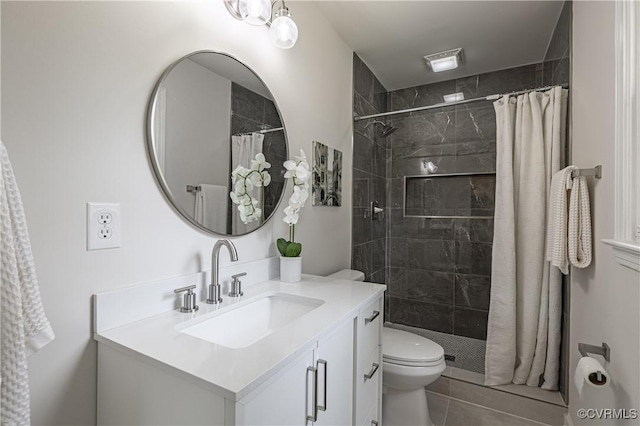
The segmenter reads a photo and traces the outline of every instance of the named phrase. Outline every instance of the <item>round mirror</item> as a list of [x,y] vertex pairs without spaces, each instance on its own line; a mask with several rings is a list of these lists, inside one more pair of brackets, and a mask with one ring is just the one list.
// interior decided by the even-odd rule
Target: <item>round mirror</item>
[[250,68],[228,55],[209,51],[200,51],[188,55],[175,62],[163,73],[153,92],[147,113],[147,145],[155,174],[163,191],[174,208],[187,220],[200,229],[222,235],[242,235],[254,231],[264,224],[276,210],[284,191],[285,181],[283,164],[288,158],[286,134],[280,113],[273,97],[264,83]]

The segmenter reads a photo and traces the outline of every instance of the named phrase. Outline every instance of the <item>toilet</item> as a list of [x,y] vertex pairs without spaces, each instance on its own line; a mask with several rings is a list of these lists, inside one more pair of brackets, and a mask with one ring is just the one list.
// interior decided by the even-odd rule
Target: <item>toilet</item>
[[[408,332],[387,327],[383,327],[382,347],[383,355],[383,385],[382,424],[386,426],[434,426],[430,417],[425,387],[439,378],[446,368],[443,348],[436,343],[424,337]],[[364,275],[361,271],[343,270],[328,276],[333,278],[360,281],[364,281]]]
[[424,337],[401,330],[383,327],[383,395],[382,416],[384,425],[393,426],[400,426],[433,425],[429,412],[425,387],[439,378],[445,369],[444,350],[440,345]]

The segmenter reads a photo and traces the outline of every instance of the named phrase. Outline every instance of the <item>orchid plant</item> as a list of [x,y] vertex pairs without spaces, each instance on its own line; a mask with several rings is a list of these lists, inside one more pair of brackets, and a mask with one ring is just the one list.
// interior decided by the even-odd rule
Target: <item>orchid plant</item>
[[[271,176],[267,170],[271,167],[270,163],[266,161],[265,155],[259,152],[251,162],[251,168],[247,168],[240,165],[231,173],[231,179],[234,190],[230,193],[230,197],[233,203],[238,205],[239,216],[243,223],[247,224],[259,219],[264,220],[264,210],[263,206],[264,198],[264,189],[271,181]],[[260,188],[260,198],[258,199],[252,195],[254,188]]]
[[309,196],[309,182],[311,174],[309,168],[309,164],[303,150],[301,150],[299,156],[294,157],[294,160],[288,160],[283,163],[286,170],[284,177],[292,179],[293,187],[293,192],[289,200],[288,206],[284,209],[285,217],[283,221],[289,225],[289,241],[279,237],[276,244],[280,254],[284,257],[298,257],[301,255],[302,247],[301,243],[295,243],[295,225],[298,223],[300,210],[304,205]]

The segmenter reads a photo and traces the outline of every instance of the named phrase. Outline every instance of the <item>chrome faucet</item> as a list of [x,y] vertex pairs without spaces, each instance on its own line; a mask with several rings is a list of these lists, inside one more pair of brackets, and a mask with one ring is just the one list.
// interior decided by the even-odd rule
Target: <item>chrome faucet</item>
[[220,239],[215,244],[212,251],[212,279],[209,288],[208,297],[205,303],[212,304],[218,304],[222,302],[221,291],[221,287],[219,283],[219,255],[221,247],[225,246],[228,249],[231,261],[238,261],[237,251],[233,243],[227,239]]

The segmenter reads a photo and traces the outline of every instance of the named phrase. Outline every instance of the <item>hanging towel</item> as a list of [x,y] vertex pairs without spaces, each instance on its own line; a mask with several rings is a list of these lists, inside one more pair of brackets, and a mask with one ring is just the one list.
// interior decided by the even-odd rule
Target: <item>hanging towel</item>
[[568,255],[568,201],[567,192],[572,188],[572,172],[579,169],[575,166],[569,166],[554,174],[552,178],[549,201],[546,247],[546,259],[551,262],[551,265],[559,268],[562,273],[568,275],[569,260]]
[[21,199],[5,146],[0,141],[0,208],[1,248],[0,282],[1,312],[1,335],[0,376],[1,380],[0,413],[2,424],[30,425],[30,409],[27,356],[37,351],[54,339],[54,333],[45,315],[40,296],[34,263]]
[[195,217],[198,222],[207,228],[215,231],[219,233],[226,233],[227,229],[227,220],[228,190],[227,186],[203,184],[200,184],[200,191],[196,192]]
[[590,210],[590,203],[586,177],[580,176],[573,179],[570,198],[569,213],[568,236],[568,244],[569,260],[572,266],[579,268],[585,268],[589,266],[592,260],[592,240]]

